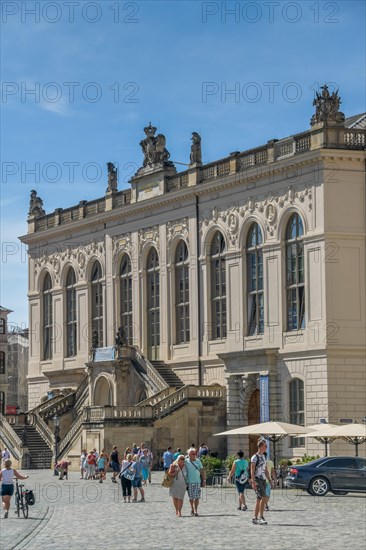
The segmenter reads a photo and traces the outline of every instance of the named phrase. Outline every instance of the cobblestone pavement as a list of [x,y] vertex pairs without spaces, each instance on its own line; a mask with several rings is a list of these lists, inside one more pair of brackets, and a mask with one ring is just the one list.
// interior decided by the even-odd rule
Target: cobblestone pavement
[[60,481],[49,471],[31,471],[27,486],[35,491],[37,503],[29,509],[29,519],[19,518],[14,514],[14,496],[8,520],[0,518],[0,550],[49,550],[57,550],[106,547],[142,549],[179,550],[199,545],[202,550],[221,549],[229,545],[254,550],[260,547],[276,550],[342,549],[351,546],[355,550],[363,550],[365,546],[366,516],[366,495],[335,496],[330,494],[323,498],[314,498],[305,493],[287,489],[272,491],[270,511],[266,513],[267,526],[251,525],[254,496],[251,490],[247,491],[248,512],[237,511],[237,498],[234,488],[205,488],[199,510],[200,517],[191,517],[188,499],[184,503],[182,519],[176,517],[167,490],[161,486],[162,472],[153,472],[152,484],[147,487],[145,503],[122,503],[120,484],[113,484],[109,477],[102,485],[95,481],[80,480],[76,472],[69,473],[69,480]]

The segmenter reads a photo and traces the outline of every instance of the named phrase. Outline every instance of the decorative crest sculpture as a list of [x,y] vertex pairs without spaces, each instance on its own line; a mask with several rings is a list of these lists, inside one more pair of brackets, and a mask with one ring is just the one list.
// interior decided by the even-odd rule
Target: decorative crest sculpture
[[[155,135],[157,128],[152,126],[150,121],[149,126],[145,127],[144,131],[146,135],[146,138],[140,142],[144,155],[143,167],[152,167],[157,166],[168,163],[168,161],[170,154],[165,147],[166,139],[164,135],[162,134]],[[169,162],[169,166],[173,163]]]
[[106,192],[107,193],[111,193],[115,191],[117,191],[117,169],[116,169],[114,164],[110,162],[107,163],[108,173],[108,186]]
[[35,190],[31,190],[30,199],[30,205],[29,209],[28,216],[33,216],[36,218],[45,215],[45,211],[43,208],[43,202],[41,198],[37,196],[37,192]]
[[313,106],[315,106],[316,110],[315,114],[311,117],[311,125],[321,122],[335,122],[340,123],[344,122],[345,118],[344,113],[340,112],[339,109],[341,102],[341,100],[338,94],[338,90],[330,94],[329,90],[326,84],[321,87],[322,93],[320,94],[316,91],[316,96],[313,102]]
[[192,141],[190,157],[190,165],[195,165],[193,164],[201,165],[202,163],[201,141],[201,139],[200,135],[196,132],[192,132]]

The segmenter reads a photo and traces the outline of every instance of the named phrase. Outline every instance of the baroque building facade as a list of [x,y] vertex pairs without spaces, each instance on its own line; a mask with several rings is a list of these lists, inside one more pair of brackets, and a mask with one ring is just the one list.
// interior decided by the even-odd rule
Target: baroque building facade
[[[323,418],[334,424],[347,417],[360,422],[365,415],[365,115],[346,118],[339,110],[339,97],[324,87],[314,100],[315,110],[310,130],[242,152],[235,152],[218,161],[202,165],[201,137],[193,132],[189,169],[178,173],[169,158],[165,138],[150,123],[141,144],[144,156],[143,164],[131,180],[131,189],[118,191],[116,168],[108,163],[108,184],[104,197],[46,214],[37,193],[32,191],[27,234],[20,239],[28,245],[29,265],[30,354],[28,376],[30,410],[77,390],[88,372],[88,407],[157,406],[162,368],[176,377],[171,387],[223,388],[220,397],[226,412],[216,424],[208,422],[204,431],[173,441],[188,446],[190,437],[205,437],[212,449],[220,451],[224,440],[212,437],[213,432],[271,419],[311,425]],[[310,454],[322,449],[313,439],[288,438],[282,441],[281,454],[287,456]],[[235,452],[240,444],[252,449],[255,441],[230,437],[227,452]],[[102,354],[118,348],[123,366],[116,373],[115,354],[107,360]],[[162,430],[175,423],[174,408],[168,409]],[[331,447],[338,452],[353,453],[347,443],[337,442]],[[163,447],[172,435],[156,442],[150,433],[150,444]],[[188,413],[193,423],[197,409]],[[118,330],[121,347],[115,346]],[[76,456],[82,440],[74,447]]]

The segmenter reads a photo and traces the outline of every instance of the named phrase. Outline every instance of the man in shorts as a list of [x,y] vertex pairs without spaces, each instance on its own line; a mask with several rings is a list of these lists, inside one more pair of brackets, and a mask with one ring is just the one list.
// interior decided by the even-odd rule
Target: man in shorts
[[263,453],[266,459],[267,467],[270,477],[272,481],[272,484],[267,481],[269,480],[266,480],[266,491],[265,506],[264,510],[269,512],[269,508],[268,504],[271,492],[271,485],[276,486],[276,471],[274,467],[274,464],[272,460],[267,458],[267,452]]
[[271,479],[268,470],[265,457],[263,453],[265,453],[267,449],[267,445],[265,440],[260,439],[257,446],[258,450],[256,454],[251,457],[251,482],[253,490],[255,491],[257,496],[252,523],[255,524],[266,525],[267,523],[263,515],[266,498],[266,478],[271,484]]

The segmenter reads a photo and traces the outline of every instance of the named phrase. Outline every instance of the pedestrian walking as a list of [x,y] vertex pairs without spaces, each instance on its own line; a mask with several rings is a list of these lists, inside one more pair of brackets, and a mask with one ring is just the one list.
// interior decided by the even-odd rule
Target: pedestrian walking
[[139,502],[145,502],[145,494],[144,490],[142,486],[142,465],[139,461],[137,453],[133,458],[133,463],[131,467],[135,474],[134,478],[132,481],[133,492],[134,492],[133,498],[133,502],[137,502],[137,495],[139,490],[141,497]]
[[14,493],[14,487],[13,478],[15,477],[18,479],[23,480],[28,479],[29,476],[24,476],[19,473],[11,467],[12,463],[10,459],[4,459],[4,468],[0,472],[1,490],[2,504],[4,511],[4,518],[8,518],[9,511],[11,498]]
[[139,460],[142,465],[142,481],[144,486],[146,487],[147,485],[147,481],[149,477],[149,473],[150,465],[148,456],[148,452],[147,448],[144,448],[143,452],[139,456]]
[[187,486],[189,499],[191,507],[191,516],[198,516],[198,510],[199,500],[201,496],[201,486],[204,487],[205,485],[205,476],[202,463],[196,456],[196,451],[194,448],[190,448],[187,452],[188,458],[185,459],[185,464],[187,472]]
[[201,443],[197,454],[198,458],[200,458],[204,456],[207,456],[209,453],[208,447],[203,443]]
[[103,483],[104,482],[102,481],[106,479],[106,474],[109,462],[108,456],[104,449],[103,448],[97,462],[97,466],[99,475],[99,483]]
[[266,489],[265,506],[264,510],[269,512],[269,508],[268,503],[270,498],[271,490],[272,486],[275,487],[277,482],[276,475],[276,470],[275,470],[273,461],[267,457],[267,452],[263,453],[266,459],[267,467],[268,471],[271,481],[266,480]]
[[247,475],[248,461],[244,459],[244,452],[240,449],[237,454],[238,458],[234,461],[227,480],[232,481],[234,478],[238,494],[239,500],[238,510],[245,511],[247,510],[247,506],[245,501],[244,490],[248,480]]
[[172,448],[173,447],[169,446],[163,455],[163,463],[165,472],[167,472],[173,462],[173,457]]
[[93,479],[95,475],[96,463],[96,459],[94,454],[92,450],[88,453],[88,455],[86,461],[86,479],[88,480]]
[[115,445],[110,455],[110,465],[113,471],[112,477],[111,479],[113,483],[117,483],[116,478],[119,475],[120,469],[119,457],[118,452],[118,447]]
[[259,440],[257,447],[258,449],[256,454],[251,457],[251,481],[252,487],[255,492],[257,497],[254,512],[254,516],[252,520],[252,524],[257,524],[266,525],[267,523],[263,515],[265,503],[266,491],[266,479],[271,482],[264,454],[267,448],[266,440]]
[[122,488],[123,497],[123,501],[131,502],[131,494],[132,482],[131,478],[133,473],[134,472],[132,468],[133,462],[133,456],[130,452],[122,462],[120,475]]
[[182,517],[182,510],[184,499],[186,493],[187,487],[187,470],[184,455],[180,454],[170,467],[168,473],[174,480],[172,485],[169,490],[169,494],[172,498],[177,517]]
[[84,479],[86,476],[87,451],[84,449],[82,449],[80,457],[79,468],[80,466],[80,479]]
[[176,461],[178,459],[179,455],[181,455],[182,454],[181,449],[182,448],[177,448],[177,449],[173,456],[173,460]]

